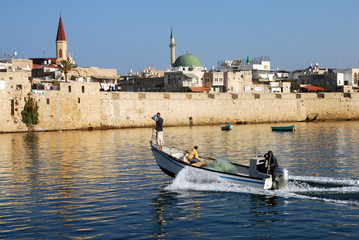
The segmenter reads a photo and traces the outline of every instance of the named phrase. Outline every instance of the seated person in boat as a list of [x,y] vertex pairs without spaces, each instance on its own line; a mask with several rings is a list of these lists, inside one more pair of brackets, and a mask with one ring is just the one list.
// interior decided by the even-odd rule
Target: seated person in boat
[[199,162],[200,160],[198,156],[197,150],[198,148],[198,146],[194,146],[194,147],[190,152],[188,155],[187,159],[189,160],[191,164]]

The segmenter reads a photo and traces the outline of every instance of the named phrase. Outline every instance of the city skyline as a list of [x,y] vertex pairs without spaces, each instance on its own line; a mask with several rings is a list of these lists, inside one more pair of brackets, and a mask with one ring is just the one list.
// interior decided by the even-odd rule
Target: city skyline
[[49,4],[44,1],[31,2],[22,0],[2,2],[4,11],[0,19],[4,23],[0,39],[0,46],[2,54],[12,55],[16,50],[19,58],[56,57],[55,43],[58,23],[61,14],[68,44],[68,48],[77,64],[83,67],[92,66],[117,69],[119,74],[127,74],[131,69],[135,72],[149,66],[164,70],[170,66],[170,35],[172,27],[176,43],[176,57],[188,52],[197,56],[205,67],[217,66],[217,61],[228,59],[243,59],[248,57],[270,56],[272,69],[291,70],[301,69],[318,62],[320,67],[337,68],[358,67],[359,51],[359,30],[353,27],[359,2],[354,0],[341,1],[327,0],[319,0],[314,2],[307,0],[294,2],[281,0],[233,1],[182,1],[177,3],[164,1],[81,1],[71,2],[66,0],[58,4]]

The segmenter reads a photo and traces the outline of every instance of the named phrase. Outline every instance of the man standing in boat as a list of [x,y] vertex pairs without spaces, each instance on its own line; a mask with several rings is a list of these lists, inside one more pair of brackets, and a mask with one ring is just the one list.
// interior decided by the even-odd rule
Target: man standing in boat
[[159,147],[159,150],[162,150],[163,140],[163,123],[164,121],[159,112],[151,118],[155,121],[156,121],[156,135],[157,143]]

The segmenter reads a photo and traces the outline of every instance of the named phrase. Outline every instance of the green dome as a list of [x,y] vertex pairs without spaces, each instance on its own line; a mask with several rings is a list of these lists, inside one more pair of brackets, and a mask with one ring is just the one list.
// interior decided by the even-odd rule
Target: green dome
[[179,66],[186,67],[190,67],[194,66],[196,67],[200,67],[202,66],[200,60],[195,56],[191,54],[184,54],[178,57],[173,65],[173,67],[181,67]]

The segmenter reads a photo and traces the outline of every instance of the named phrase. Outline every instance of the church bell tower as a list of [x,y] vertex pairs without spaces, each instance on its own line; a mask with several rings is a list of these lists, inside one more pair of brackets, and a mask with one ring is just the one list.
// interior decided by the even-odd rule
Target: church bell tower
[[67,42],[63,26],[61,15],[60,17],[56,41],[56,64],[60,64],[62,60],[67,60]]

